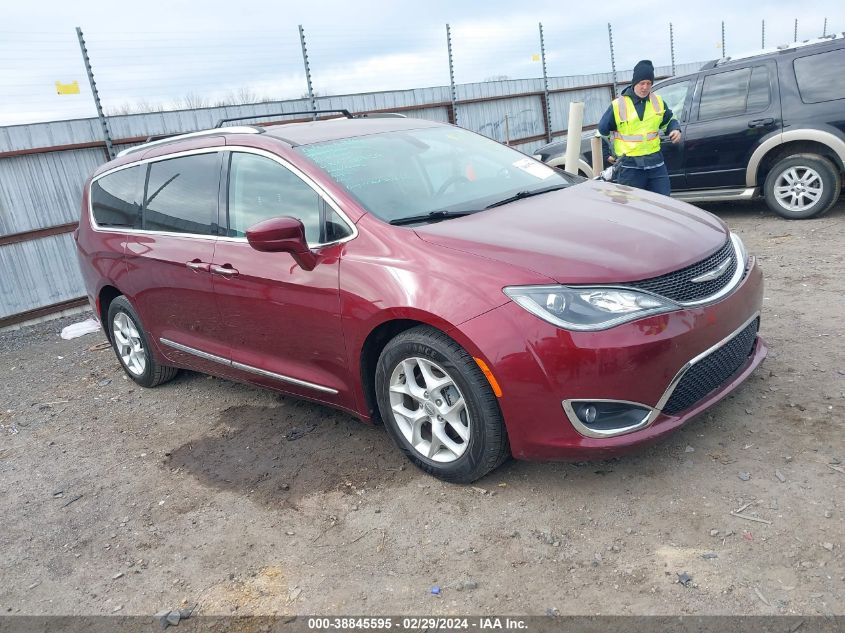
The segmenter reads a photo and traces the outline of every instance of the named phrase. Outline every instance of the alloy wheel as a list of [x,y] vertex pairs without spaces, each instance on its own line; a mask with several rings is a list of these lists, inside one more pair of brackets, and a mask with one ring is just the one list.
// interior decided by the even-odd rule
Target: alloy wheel
[[774,194],[779,204],[789,211],[804,211],[817,203],[823,194],[824,186],[820,174],[815,170],[809,167],[795,166],[786,170],[779,175],[774,185]]
[[140,334],[132,319],[125,312],[118,312],[114,317],[112,330],[117,352],[127,370],[135,376],[141,376],[146,368],[146,354]]
[[442,463],[454,462],[464,454],[469,444],[471,422],[466,402],[454,379],[439,365],[425,358],[413,357],[401,361],[392,372],[389,385],[390,403],[399,430],[415,451],[425,458]]

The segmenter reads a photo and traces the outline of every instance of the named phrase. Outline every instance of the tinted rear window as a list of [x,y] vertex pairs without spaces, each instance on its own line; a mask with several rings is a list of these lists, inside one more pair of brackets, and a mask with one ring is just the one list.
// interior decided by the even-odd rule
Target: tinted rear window
[[804,103],[815,103],[845,98],[845,82],[842,75],[845,68],[845,48],[795,59],[793,63],[801,98]]
[[215,152],[181,157],[150,163],[143,217],[143,229],[147,230],[206,235],[216,234],[218,207],[218,193],[221,163],[220,154]]
[[751,72],[750,67],[736,70],[707,76],[704,80],[699,112],[699,119],[713,119],[746,113],[746,103]]
[[136,222],[139,216],[141,206],[142,180],[141,167],[136,166],[117,171],[93,182],[91,186],[91,200],[94,217],[96,222],[99,226],[125,228],[132,227]]

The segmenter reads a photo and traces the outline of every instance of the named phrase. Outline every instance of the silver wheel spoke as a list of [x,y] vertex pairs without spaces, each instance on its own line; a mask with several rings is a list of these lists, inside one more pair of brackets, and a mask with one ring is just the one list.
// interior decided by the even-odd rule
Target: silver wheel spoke
[[398,431],[420,456],[441,463],[453,462],[465,453],[471,434],[471,424],[465,399],[452,376],[436,363],[426,358],[412,357],[398,362],[392,371],[388,388],[391,409]]
[[144,373],[146,366],[146,355],[138,329],[130,318],[124,312],[120,312],[114,317],[112,330],[118,353],[127,370],[134,375],[139,376]]
[[418,364],[427,391],[432,392],[441,389],[445,386],[452,384],[451,379],[446,375],[441,378],[436,377],[432,371],[432,364],[425,361],[420,361]]
[[437,424],[432,427],[433,437],[437,437],[440,446],[444,447],[456,456],[462,454],[466,445],[459,445],[452,440],[445,431],[445,427],[441,424]]

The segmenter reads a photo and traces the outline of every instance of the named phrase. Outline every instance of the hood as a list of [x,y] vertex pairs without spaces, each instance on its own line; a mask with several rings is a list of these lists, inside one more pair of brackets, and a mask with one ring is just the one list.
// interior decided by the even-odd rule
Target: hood
[[507,263],[530,270],[564,284],[615,283],[641,280],[671,272],[700,261],[723,246],[729,234],[723,222],[711,214],[683,202],[625,186],[597,181],[588,181],[562,190],[539,195],[468,216],[415,228],[417,235],[427,242]]

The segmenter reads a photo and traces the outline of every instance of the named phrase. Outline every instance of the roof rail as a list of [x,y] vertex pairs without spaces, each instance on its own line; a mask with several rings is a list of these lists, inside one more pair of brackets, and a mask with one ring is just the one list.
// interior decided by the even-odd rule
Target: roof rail
[[226,122],[246,120],[257,119],[269,117],[296,115],[310,115],[328,113],[339,113],[352,120],[353,116],[347,109],[330,109],[328,110],[313,110],[305,111],[283,112],[234,117],[225,118],[221,119],[215,124],[215,128],[219,128]]
[[155,146],[161,145],[185,139],[211,135],[217,135],[221,133],[231,133],[252,134],[261,133],[265,130],[252,126],[233,126],[224,128],[217,128],[169,136],[127,148],[119,152],[116,157],[120,157]]
[[354,118],[407,118],[405,114],[390,112],[377,112],[375,113],[368,113],[356,114]]
[[820,44],[845,37],[845,32],[838,34],[834,33],[798,42],[783,44],[774,47],[734,56],[730,56],[710,62],[702,66],[701,70],[707,69],[744,59],[750,58],[767,54],[781,53],[799,48]]

